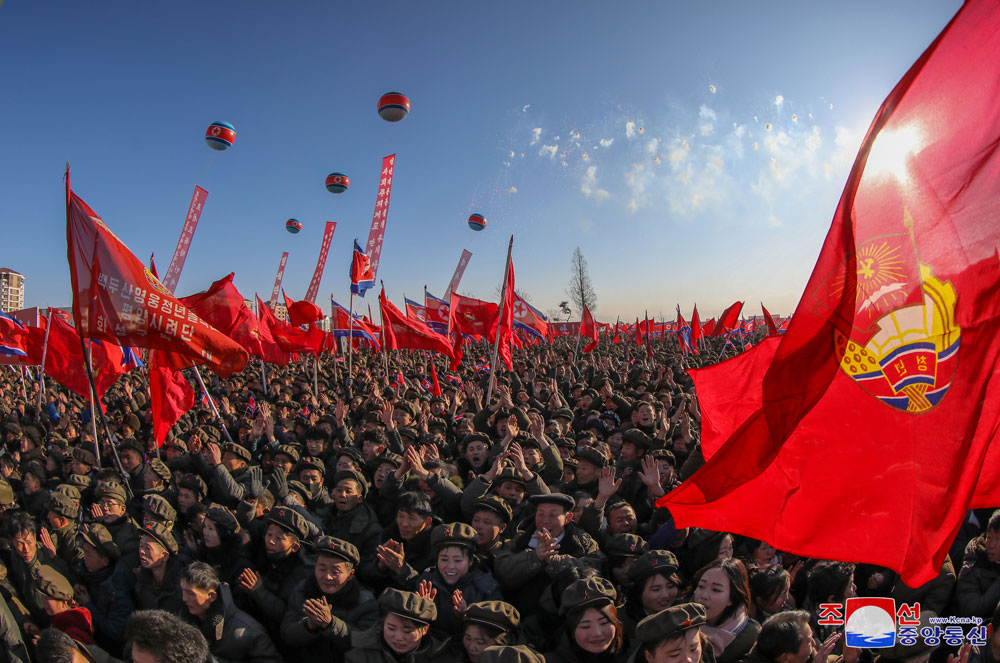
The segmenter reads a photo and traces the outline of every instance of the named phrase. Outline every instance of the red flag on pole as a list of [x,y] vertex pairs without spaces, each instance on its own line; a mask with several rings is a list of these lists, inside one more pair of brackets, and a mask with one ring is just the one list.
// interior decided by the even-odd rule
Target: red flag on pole
[[450,311],[450,328],[453,333],[457,333],[480,337],[489,336],[491,326],[498,315],[499,307],[495,304],[463,296],[453,292],[451,296]]
[[158,447],[162,447],[170,428],[187,412],[193,407],[195,398],[193,389],[181,373],[172,366],[174,362],[163,355],[171,354],[153,350],[150,354],[149,373],[150,402],[154,437]]
[[262,356],[261,341],[258,332],[259,323],[256,316],[246,305],[243,297],[233,283],[234,273],[216,281],[205,291],[184,297],[179,299],[200,317],[221,332],[241,345],[253,356]]
[[184,355],[193,364],[205,363],[215,372],[228,376],[243,369],[248,359],[247,352],[235,342],[213,328],[174,297],[131,251],[119,240],[90,207],[71,190],[66,172],[68,256],[73,294],[73,313],[77,332],[84,337],[104,340],[115,344],[171,351]]
[[691,346],[693,354],[698,355],[698,341],[702,336],[702,328],[696,304],[695,303],[692,317],[690,339]]
[[598,346],[599,340],[598,329],[594,319],[588,307],[584,306],[580,331],[582,337],[590,339],[590,343],[582,349],[584,353],[590,353]]
[[[50,315],[49,344],[45,360],[45,373],[68,389],[86,398],[90,396],[90,385],[85,368],[84,357],[78,333],[61,315]],[[110,342],[94,341],[90,352],[95,383],[98,399],[102,398],[104,394],[126,370],[122,348]],[[31,363],[40,365],[43,347],[44,329],[37,327],[28,353]]]
[[764,305],[761,303],[762,310],[764,319],[768,329],[768,336],[774,336],[778,334],[777,328],[773,319],[771,315]]
[[515,292],[515,280],[512,259],[508,259],[507,270],[507,277],[504,292],[504,299],[502,307],[498,307],[497,315],[494,322],[491,326],[490,333],[491,340],[496,339],[495,333],[499,333],[498,353],[508,370],[513,370],[512,355],[512,347],[514,335],[513,327]]
[[915,587],[934,579],[969,508],[1000,504],[1000,448],[995,427],[1000,415],[996,376],[1000,362],[1000,267],[997,256],[1000,232],[994,213],[1000,182],[1000,108],[994,95],[1000,84],[1000,9],[994,1],[969,0],[902,79],[879,109],[859,152],[812,276],[762,381],[762,404],[690,479],[657,503],[670,509],[679,527],[693,525],[765,539],[777,548],[816,558],[861,562],[895,569],[907,585]]
[[440,397],[442,394],[435,366],[433,361],[430,362],[431,367],[432,387],[432,394],[437,397]]
[[298,327],[309,324],[323,319],[323,313],[319,306],[310,301],[305,300],[297,301],[292,301],[282,290],[282,295],[285,301],[290,323],[293,327]]
[[720,316],[713,332],[713,336],[720,336],[736,327],[738,323],[743,304],[741,301],[737,301],[728,307]]
[[413,349],[432,350],[449,357],[453,356],[452,348],[446,336],[437,333],[432,330],[424,323],[409,319],[385,297],[384,287],[379,297],[385,335],[383,347],[387,349]]

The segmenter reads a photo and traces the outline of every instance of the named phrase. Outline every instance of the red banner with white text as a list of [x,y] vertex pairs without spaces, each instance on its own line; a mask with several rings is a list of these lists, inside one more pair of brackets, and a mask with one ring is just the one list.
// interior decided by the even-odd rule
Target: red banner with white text
[[183,268],[191,242],[199,221],[208,192],[199,186],[196,186],[176,248],[162,283],[169,291],[174,292]]
[[391,193],[395,154],[383,158],[376,201],[371,228],[367,242],[365,252],[370,259],[371,271],[374,280],[377,276],[378,269],[383,242]]
[[305,300],[311,303],[315,303],[324,270],[327,257],[336,227],[336,222],[326,222],[324,234],[316,267],[306,293]]

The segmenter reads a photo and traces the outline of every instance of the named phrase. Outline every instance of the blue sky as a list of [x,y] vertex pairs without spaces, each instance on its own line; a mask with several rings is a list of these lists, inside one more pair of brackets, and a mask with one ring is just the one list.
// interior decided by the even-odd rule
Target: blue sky
[[[291,253],[283,286],[294,299],[303,296],[314,269],[325,220],[339,222],[318,299],[348,300],[347,272],[352,238],[367,239],[382,156],[398,154],[380,275],[394,300],[420,295],[423,285],[442,295],[463,247],[474,254],[459,291],[494,299],[509,235],[513,233],[516,281],[545,312],[565,297],[572,249],[582,247],[598,297],[597,318],[673,315],[675,303],[711,318],[735,299],[745,299],[750,313],[761,299],[772,312],[791,313],[811,270],[862,136],[882,99],[961,5],[955,0],[736,3],[690,2],[160,3],[5,0],[0,8],[0,75],[4,92],[0,115],[0,264],[26,274],[26,306],[68,306],[69,288],[61,175],[70,160],[75,188],[142,260],[155,250],[161,275],[170,260],[195,184],[210,192],[178,289],[180,295],[196,292],[233,270],[243,295],[268,297],[282,250]],[[400,123],[386,123],[375,113],[378,97],[396,89],[412,98],[412,114]],[[207,126],[218,119],[236,125],[236,146],[225,152],[212,152],[202,139]],[[344,172],[353,182],[349,192],[334,196],[323,188],[326,174]],[[465,221],[473,210],[485,214],[489,225],[483,233],[470,232]],[[297,236],[286,233],[283,223],[292,216],[305,225]]]

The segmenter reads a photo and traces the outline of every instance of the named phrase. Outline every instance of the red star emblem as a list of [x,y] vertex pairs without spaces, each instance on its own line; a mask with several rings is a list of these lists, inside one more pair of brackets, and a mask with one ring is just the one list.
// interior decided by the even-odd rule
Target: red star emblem
[[680,625],[683,627],[687,627],[691,625],[692,621],[691,619],[687,619]]

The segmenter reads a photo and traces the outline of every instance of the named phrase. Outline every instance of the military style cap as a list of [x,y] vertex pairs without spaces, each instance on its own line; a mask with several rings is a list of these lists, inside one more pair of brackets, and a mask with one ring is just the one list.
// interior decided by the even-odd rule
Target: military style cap
[[45,565],[41,565],[35,573],[36,585],[40,593],[49,598],[57,600],[68,601],[72,601],[74,593],[72,585],[64,576],[51,566]]
[[114,561],[120,557],[120,552],[109,531],[104,525],[97,523],[90,523],[82,526],[78,532],[78,536],[82,537],[84,541],[95,548],[106,557]]
[[364,457],[360,450],[353,447],[343,447],[336,452],[336,458],[343,456],[347,456],[359,467],[365,463]]
[[52,491],[55,492],[61,493],[69,497],[76,502],[79,503],[81,496],[80,490],[75,486],[65,483],[61,483]]
[[461,546],[474,550],[476,545],[478,534],[470,525],[463,523],[452,523],[436,526],[431,533],[431,545],[439,550],[444,547],[449,546]]
[[129,450],[133,451],[138,454],[140,458],[145,456],[145,450],[140,442],[133,438],[126,438],[121,443],[118,448],[119,453]]
[[44,465],[38,460],[33,458],[22,465],[22,475],[30,474],[32,475],[41,482],[44,482],[46,478],[46,471]]
[[206,517],[213,521],[218,528],[225,534],[234,534],[240,531],[240,525],[232,511],[225,507],[220,505],[211,505],[206,512]]
[[[429,430],[434,429],[439,429],[443,431],[446,431],[448,427],[447,422],[443,419],[439,417],[430,417],[428,421],[427,426]],[[436,399],[432,399],[432,403],[433,401]]]
[[320,555],[335,557],[346,561],[356,567],[360,562],[360,554],[357,548],[353,544],[331,536],[321,536],[316,541],[314,545],[314,552]]
[[587,447],[577,453],[576,456],[577,460],[581,462],[588,462],[599,468],[603,468],[607,465],[608,461],[607,457],[595,448]]
[[69,485],[79,488],[77,489],[86,489],[91,485],[92,481],[90,477],[86,475],[72,474],[67,479]]
[[363,497],[368,495],[367,494],[369,487],[367,479],[359,472],[352,470],[340,470],[335,473],[333,479],[333,484],[334,486],[342,480],[349,479],[358,483]]
[[416,417],[413,406],[406,400],[402,400],[394,404],[394,409],[399,410],[405,412],[412,418]]
[[571,511],[575,506],[575,501],[571,496],[561,493],[549,493],[547,494],[534,495],[529,497],[529,501],[533,504],[537,505],[544,504],[556,504],[564,507],[566,511]]
[[14,501],[14,492],[9,482],[4,479],[0,479],[0,505],[5,506],[12,504]]
[[652,457],[656,460],[663,460],[668,462],[672,467],[676,467],[676,459],[674,455],[670,450],[664,449],[659,449],[652,452]]
[[178,487],[187,489],[196,494],[199,501],[205,498],[207,494],[207,487],[203,480],[198,476],[194,474],[185,474],[178,480]]
[[311,498],[311,494],[304,484],[297,480],[292,479],[287,481],[287,485],[289,492],[293,492],[299,495],[306,504]]
[[308,524],[303,516],[291,508],[282,506],[272,509],[268,514],[267,520],[290,533],[300,539],[305,539],[309,532]]
[[249,464],[251,462],[252,458],[250,451],[241,445],[234,443],[226,442],[228,443],[223,444],[221,450],[224,453],[228,452],[235,455]]
[[141,536],[148,536],[152,538],[162,545],[171,555],[176,555],[178,551],[178,545],[170,530],[160,523],[148,523],[141,528],[139,532]]
[[402,465],[402,457],[397,454],[390,452],[385,452],[374,460],[375,467],[383,463],[387,463],[393,466],[397,469]]
[[574,418],[573,412],[568,408],[558,408],[551,414],[551,419],[564,419],[570,421],[572,421]]
[[502,482],[514,482],[523,485],[526,483],[519,472],[515,471],[512,467],[505,467],[495,475],[494,483],[499,486]]
[[468,605],[464,618],[466,623],[477,623],[496,628],[506,632],[512,631],[519,625],[520,615],[516,608],[510,604],[502,601],[483,601]]
[[627,576],[629,583],[636,583],[654,574],[669,576],[677,572],[678,566],[678,559],[673,553],[667,550],[656,549],[647,551],[634,561],[630,567]]
[[390,588],[383,591],[378,600],[378,604],[383,613],[392,613],[411,620],[426,624],[433,622],[437,619],[437,609],[434,602],[415,593]]
[[644,449],[649,449],[652,445],[652,439],[642,431],[636,428],[633,428],[626,431],[623,436],[623,442],[630,442]]
[[617,557],[640,557],[648,550],[648,546],[645,540],[635,534],[625,533],[619,533],[608,538],[605,544],[605,551],[607,555]]
[[326,468],[324,463],[320,458],[313,456],[304,456],[295,467],[295,471],[301,472],[302,470],[313,469],[319,471],[321,475],[326,475]]
[[404,427],[397,429],[400,436],[410,439],[415,442],[419,440],[420,436],[420,432],[414,427],[407,426],[409,427]]
[[184,453],[188,453],[188,448],[186,442],[182,440],[178,437],[175,436],[168,439],[164,445],[165,449],[168,448],[174,448]]
[[60,492],[51,492],[48,497],[48,510],[71,520],[75,520],[79,513],[79,503],[75,501],[69,496]]
[[176,519],[176,511],[167,499],[160,495],[156,494],[148,494],[142,497],[142,511],[161,521],[167,521],[174,522]]
[[170,481],[172,476],[172,472],[163,461],[157,458],[153,458],[147,462],[148,469],[153,472],[167,485]]
[[462,448],[467,447],[469,443],[476,441],[483,443],[486,447],[490,447],[492,443],[491,439],[486,434],[477,432],[473,432],[462,437],[461,444]]
[[95,497],[99,500],[105,497],[109,497],[114,499],[125,505],[127,502],[127,495],[124,487],[117,483],[112,483],[99,487],[95,492]]
[[617,594],[613,585],[607,580],[598,576],[576,580],[568,586],[563,593],[559,613],[563,616],[575,611],[607,604],[614,604]]
[[290,459],[293,464],[298,462],[300,458],[299,450],[295,447],[287,444],[277,446],[279,447],[274,451],[274,455],[276,458],[279,454],[284,455]]
[[645,644],[651,644],[656,643],[685,630],[698,627],[706,623],[706,610],[702,605],[695,603],[683,603],[663,610],[640,621],[636,628],[636,637]]
[[494,495],[489,495],[476,500],[474,504],[474,510],[488,510],[498,514],[505,524],[509,524],[513,518],[513,513],[511,508],[504,499]]
[[504,646],[490,646],[485,648],[480,655],[479,659],[479,663],[545,663],[545,657],[525,645],[518,645],[516,646],[506,645]]
[[92,468],[97,466],[97,460],[95,455],[89,450],[79,447],[73,447],[70,453],[73,460]]

